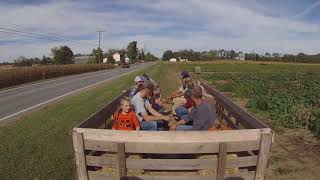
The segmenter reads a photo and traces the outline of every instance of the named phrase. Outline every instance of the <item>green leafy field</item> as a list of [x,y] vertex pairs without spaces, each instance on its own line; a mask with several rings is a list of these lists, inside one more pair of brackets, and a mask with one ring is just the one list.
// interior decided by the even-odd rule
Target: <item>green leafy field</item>
[[273,122],[275,126],[281,126],[289,128],[308,128],[314,132],[317,136],[320,136],[320,65],[282,64],[241,63],[234,64],[226,63],[188,63],[176,65],[182,69],[186,69],[193,72],[195,66],[199,66],[208,73],[202,73],[201,77],[206,80],[217,86],[218,89],[225,92],[232,92],[235,96],[247,98],[248,100],[247,107],[256,112],[266,113]]

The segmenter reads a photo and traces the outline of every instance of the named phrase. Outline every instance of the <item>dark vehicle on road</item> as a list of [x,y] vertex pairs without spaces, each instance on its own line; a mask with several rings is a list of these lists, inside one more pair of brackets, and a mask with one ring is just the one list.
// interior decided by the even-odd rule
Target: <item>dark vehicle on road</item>
[[121,64],[122,68],[130,68],[130,62],[129,58],[125,58],[124,62],[123,60]]

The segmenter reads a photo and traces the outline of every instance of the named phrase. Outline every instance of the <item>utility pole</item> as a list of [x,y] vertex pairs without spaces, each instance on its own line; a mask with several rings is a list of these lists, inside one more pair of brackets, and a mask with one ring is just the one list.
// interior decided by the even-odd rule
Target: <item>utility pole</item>
[[99,58],[98,56],[99,66],[99,71],[100,69],[101,56],[100,51],[101,50],[100,46],[101,32],[106,32],[103,30],[99,30],[97,31],[99,34],[99,41],[98,50],[98,54]]

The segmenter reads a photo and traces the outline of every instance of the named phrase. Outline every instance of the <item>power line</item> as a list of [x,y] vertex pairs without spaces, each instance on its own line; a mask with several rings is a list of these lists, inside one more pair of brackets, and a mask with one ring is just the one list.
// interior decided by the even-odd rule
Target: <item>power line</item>
[[13,29],[8,28],[4,28],[0,27],[0,32],[10,34],[22,35],[23,36],[35,38],[40,39],[54,41],[58,41],[74,43],[79,44],[91,44],[89,45],[94,46],[97,44],[86,42],[76,42],[80,40],[72,40],[59,38],[57,37],[49,36],[41,34],[32,33],[24,31]]
[[40,39],[47,40],[56,41],[60,41],[62,40],[53,39],[42,37],[31,35],[26,34],[22,34],[17,32],[4,31],[0,30],[0,32],[10,34],[22,35],[23,36],[35,38]]
[[16,34],[26,35],[26,36],[42,39],[44,39],[56,41],[68,41],[68,40],[60,38],[48,36],[40,34],[33,33],[17,30],[16,29],[4,28],[0,27],[1,32],[5,32],[4,31],[9,33],[10,32]]

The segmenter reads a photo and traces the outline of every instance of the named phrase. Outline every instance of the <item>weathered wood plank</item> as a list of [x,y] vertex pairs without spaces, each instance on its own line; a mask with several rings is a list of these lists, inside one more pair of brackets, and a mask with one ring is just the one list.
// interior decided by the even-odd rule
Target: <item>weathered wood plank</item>
[[230,117],[226,116],[222,111],[222,110],[218,108],[217,107],[216,112],[220,115],[221,119],[226,121],[228,126],[233,129],[238,129],[238,128],[230,119]]
[[220,143],[219,146],[218,162],[217,167],[217,176],[216,174],[217,180],[223,180],[224,178],[226,164],[227,152],[227,144],[225,143]]
[[87,171],[85,158],[84,154],[84,150],[83,137],[82,133],[81,133],[74,131],[73,130],[72,134],[74,151],[75,155],[76,164],[77,176],[79,180],[88,180],[88,176]]
[[[138,180],[136,179],[143,180],[196,180],[214,180],[217,178],[214,176],[163,176],[157,175],[153,176],[149,175],[139,175],[141,176],[136,176],[132,177],[132,176],[127,177],[128,180]],[[100,172],[96,171],[88,171],[88,173],[90,180],[118,180],[118,177],[116,176],[112,176],[105,173]],[[244,173],[240,173],[236,175],[228,176],[224,176],[230,178],[241,177],[245,179],[246,180],[253,180],[255,171],[249,172],[248,171]]]
[[[132,159],[126,158],[126,165],[127,169],[134,169],[157,170],[189,170],[210,169],[215,169],[217,166],[217,158],[209,159]],[[226,163],[226,167],[244,167],[255,166],[257,163],[257,156],[246,156],[242,157],[227,158]],[[90,156],[86,155],[86,162],[88,166],[107,167],[116,167],[117,163],[114,159],[101,156]]]
[[255,180],[262,180],[264,179],[264,175],[267,167],[268,155],[269,152],[271,147],[272,139],[272,135],[271,133],[267,133],[262,131],[261,136],[262,136],[260,142],[260,148],[257,165],[256,169]]
[[[173,154],[193,154],[214,153],[218,153],[218,143],[178,143],[180,142],[172,143],[174,142],[168,143],[143,143],[139,142],[131,143],[127,142],[129,143],[125,143],[126,152],[131,153],[138,153]],[[116,144],[112,142],[100,141],[95,141],[87,140],[84,142],[86,150],[103,151],[112,152],[116,152]],[[243,141],[241,142],[227,142],[228,146],[228,152],[234,152],[254,150],[259,150],[259,141]]]
[[[215,180],[215,177],[213,176],[163,176],[157,175],[159,176],[144,175],[146,176],[140,175],[142,176],[127,177],[128,180],[138,180],[136,179],[143,180],[196,180],[194,179],[201,180]],[[117,180],[118,177],[114,176],[111,176],[107,174],[95,171],[90,171],[88,172],[90,180]]]
[[[138,176],[130,177],[130,176],[126,179],[131,180],[129,179],[135,180],[139,179],[144,180],[186,180],[195,180],[193,179],[202,180],[214,180],[217,178],[214,176],[158,176],[144,175],[146,176],[140,175],[142,176]],[[116,176],[111,176],[107,174],[101,172],[93,171],[88,171],[90,180],[115,180],[119,178]],[[244,174],[239,174],[231,176],[225,176],[231,178],[241,177],[245,179],[246,180],[253,180],[254,172],[255,171],[251,172],[248,172]]]
[[120,180],[122,180],[126,179],[127,174],[126,157],[125,151],[125,147],[124,143],[118,143],[117,146],[117,159],[118,171]]
[[[260,141],[260,129],[248,129],[220,131],[174,131],[176,132],[168,131],[125,131],[109,130],[99,129],[79,128],[75,128],[76,131],[82,132],[85,140],[98,140],[114,142],[128,142],[135,143],[142,142],[146,143],[150,142],[161,143],[175,142],[188,143],[192,143],[196,142],[198,143],[203,142],[207,143],[212,142],[230,142],[253,141]],[[264,130],[270,132],[269,127]]]

